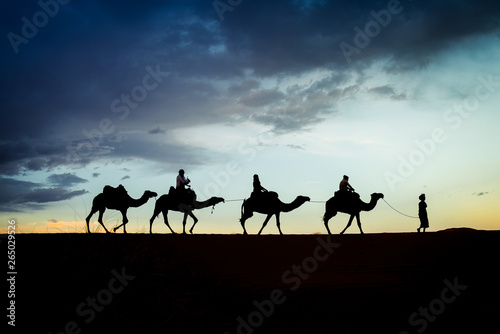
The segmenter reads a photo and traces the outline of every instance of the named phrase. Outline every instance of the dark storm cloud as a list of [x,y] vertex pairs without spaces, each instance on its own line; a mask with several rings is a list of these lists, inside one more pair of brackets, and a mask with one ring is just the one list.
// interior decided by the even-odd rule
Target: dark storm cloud
[[[27,209],[31,210],[44,209],[46,203],[67,200],[87,193],[87,190],[70,190],[60,187],[48,188],[44,187],[44,184],[33,182],[23,181],[10,178],[0,177],[0,212],[21,212]],[[67,179],[65,176],[63,179]]]
[[380,86],[372,88],[371,87],[368,91],[376,94],[386,96],[390,96],[395,94],[395,92],[394,88],[388,85],[383,85],[385,86]]
[[262,107],[281,101],[285,96],[285,94],[281,92],[276,88],[272,89],[256,91],[252,91],[245,96],[241,98],[239,102],[244,105],[250,107]]
[[89,192],[84,190],[69,191],[65,189],[60,187],[54,188],[40,188],[34,189],[30,192],[24,195],[20,200],[21,203],[44,203],[60,201],[67,200],[77,196],[79,196]]
[[0,143],[0,174],[5,175],[15,175],[27,171],[39,171],[47,169],[51,169],[55,167],[66,163],[65,156],[66,150],[61,141],[57,140],[49,141],[48,138],[43,138],[42,141],[28,140],[22,139],[18,141],[14,141],[10,140]]
[[357,55],[352,57],[353,63],[349,64],[338,45],[343,42],[353,45],[356,34],[355,27],[365,30],[367,22],[376,21],[371,12],[387,11],[389,2],[357,1],[342,2],[334,1],[317,2],[306,12],[300,10],[305,2],[277,1],[242,3],[233,12],[227,13],[226,18],[221,26],[227,37],[228,50],[238,50],[243,57],[258,74],[265,76],[285,72],[306,70],[312,67],[330,66],[344,69],[362,67],[366,61],[370,62],[383,57],[393,57],[394,65],[403,68],[413,68],[426,65],[429,56],[471,36],[477,36],[497,31],[500,24],[499,18],[500,6],[497,2],[484,2],[463,1],[458,3],[453,1],[413,2],[401,0],[392,2],[399,10],[399,14],[391,14],[390,21],[381,28],[379,33],[370,38],[369,44]]
[[236,96],[246,94],[248,94],[251,90],[259,88],[260,84],[257,80],[252,79],[248,79],[243,81],[242,82],[231,86],[228,90],[228,94],[231,96]]
[[77,184],[86,183],[89,181],[87,180],[79,177],[74,174],[68,173],[65,173],[61,174],[53,174],[48,177],[48,180],[50,183],[59,187],[70,187]]
[[[234,122],[242,118],[273,127],[276,133],[300,131],[320,122],[328,115],[336,112],[336,99],[368,89],[359,82],[346,85],[353,72],[363,76],[363,69],[381,58],[387,61],[386,72],[395,73],[426,67],[435,54],[471,37],[498,34],[500,23],[500,6],[499,2],[447,1],[396,1],[398,10],[363,47],[355,45],[356,27],[364,31],[368,22],[377,22],[374,16],[388,10],[388,2],[356,1],[245,1],[225,13],[223,22],[210,1],[125,1],[97,1],[71,2],[60,6],[58,11],[27,43],[18,45],[18,54],[7,37],[9,33],[22,34],[24,16],[30,21],[41,6],[35,1],[6,2],[1,5],[3,15],[0,32],[4,37],[0,55],[3,61],[0,65],[0,108],[2,112],[0,127],[0,175],[16,175],[28,171],[48,170],[60,166],[79,167],[100,159],[117,157],[145,159],[165,163],[180,161],[198,164],[204,162],[203,150],[172,142],[163,146],[144,137],[132,139],[126,135],[131,131],[167,135],[170,130],[202,124]],[[267,79],[305,73],[319,68],[327,69],[335,73],[307,88],[278,90],[262,84]],[[217,110],[238,103],[251,110],[247,115],[220,114]],[[346,43],[360,49],[348,63],[339,43]],[[394,100],[406,99],[405,92],[387,90],[385,95]],[[54,190],[45,192],[50,198],[63,198],[72,194]],[[155,81],[147,67],[170,73]],[[82,153],[74,159],[67,159],[72,150]],[[117,99],[122,110],[111,108]],[[223,81],[224,87],[216,84]]]
[[41,186],[41,184],[37,183],[17,180],[9,178],[0,177],[0,202],[2,206],[1,209],[3,212],[10,205],[8,204],[16,203],[28,193],[33,189]]
[[388,97],[393,100],[397,100],[398,101],[407,99],[406,93],[397,91],[394,87],[388,85],[384,85],[382,86],[375,87],[368,89],[368,92],[383,97]]
[[274,109],[265,113],[257,114],[252,115],[251,120],[260,124],[272,126],[272,131],[278,134],[287,133],[291,131],[296,131],[307,130],[312,125],[320,123],[323,119],[320,114],[310,110],[304,109],[299,106],[290,105],[285,108]]
[[[171,165],[201,165],[210,162],[210,159],[204,150],[194,147],[146,140],[139,136],[131,136],[130,140],[119,143],[109,155],[109,159],[129,159],[132,157],[156,162],[167,167]],[[123,169],[126,171],[131,171],[127,169]],[[207,141],[211,140],[207,137]]]
[[147,132],[150,134],[165,134],[166,132],[166,130],[162,129],[158,126],[154,129]]

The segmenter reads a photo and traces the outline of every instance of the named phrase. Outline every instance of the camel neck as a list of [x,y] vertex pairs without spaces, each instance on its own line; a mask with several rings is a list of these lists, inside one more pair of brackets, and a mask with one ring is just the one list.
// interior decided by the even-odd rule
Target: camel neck
[[289,212],[301,206],[304,203],[298,198],[296,198],[293,202],[289,203],[285,203],[281,202],[282,210],[280,211],[285,212]]
[[142,197],[138,199],[135,199],[131,198],[130,201],[130,207],[137,207],[141,206],[147,202],[148,200],[148,198],[145,192]]
[[377,198],[374,196],[373,195],[369,203],[366,203],[362,202],[362,207],[360,208],[364,211],[370,211],[374,209],[377,203],[379,198]]
[[199,202],[195,200],[193,205],[195,209],[199,209],[208,207],[212,205],[210,201],[210,199],[208,199],[208,200],[200,202]]

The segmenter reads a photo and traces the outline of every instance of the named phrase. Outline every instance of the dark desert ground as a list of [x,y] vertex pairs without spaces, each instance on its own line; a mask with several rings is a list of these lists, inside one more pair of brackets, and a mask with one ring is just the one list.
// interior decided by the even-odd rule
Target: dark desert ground
[[464,228],[436,232],[408,233],[325,235],[244,235],[78,234],[20,234],[16,236],[16,332],[34,333],[348,333],[489,333],[498,331],[499,297],[498,263],[500,231],[478,231]]

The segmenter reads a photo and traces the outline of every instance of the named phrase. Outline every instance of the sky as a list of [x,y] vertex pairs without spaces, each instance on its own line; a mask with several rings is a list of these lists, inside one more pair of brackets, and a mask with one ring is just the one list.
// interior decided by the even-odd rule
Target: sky
[[[93,199],[107,185],[124,185],[131,197],[138,198],[147,190],[167,194],[180,168],[185,170],[200,201],[216,195],[232,201],[195,212],[199,220],[194,233],[241,233],[240,219],[241,199],[250,197],[253,174],[258,174],[265,189],[276,191],[283,202],[291,202],[298,195],[308,196],[314,201],[280,217],[284,234],[323,233],[324,202],[332,196],[344,174],[366,203],[373,192],[383,193],[388,204],[407,215],[417,216],[419,194],[426,193],[431,231],[459,227],[498,230],[500,226],[499,130],[500,116],[500,3],[489,1],[339,1],[317,0],[261,1],[236,0],[170,1],[92,1],[43,0],[4,2],[0,5],[2,44],[0,70],[0,229],[5,231],[9,220],[16,220],[18,232],[31,233],[83,232]],[[419,221],[396,213],[381,200],[373,211],[360,214],[365,233],[416,231]],[[155,202],[153,197],[144,206],[128,210],[128,232],[147,233]],[[333,233],[341,232],[349,218],[341,212],[329,222]],[[121,214],[109,209],[103,218],[109,230],[121,221]],[[246,224],[249,233],[257,233],[265,217],[257,213]],[[173,230],[182,231],[182,214],[173,211],[168,216]],[[155,233],[168,233],[161,215],[152,227]],[[263,233],[278,233],[273,219]],[[90,228],[99,232],[95,215]],[[355,224],[346,233],[360,233]]]

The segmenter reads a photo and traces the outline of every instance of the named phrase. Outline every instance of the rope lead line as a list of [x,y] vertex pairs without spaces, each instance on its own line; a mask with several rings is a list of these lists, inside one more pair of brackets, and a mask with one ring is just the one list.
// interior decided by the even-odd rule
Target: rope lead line
[[382,198],[387,205],[392,209],[400,214],[410,218],[420,218],[418,217],[407,215],[399,211],[390,205],[386,200]]
[[[229,200],[225,200],[225,202],[241,201],[245,200],[243,199],[233,199]],[[312,200],[308,202],[312,203],[326,203],[326,201],[316,201],[315,201]]]
[[[402,215],[407,217],[416,219],[420,217],[412,216],[408,215],[401,212],[396,209],[389,204],[386,200],[382,198],[387,205],[392,209],[398,213]],[[225,202],[242,201],[245,199],[232,199],[230,200],[225,200]],[[324,203],[327,201],[312,201],[312,200],[309,202],[314,203]],[[212,208],[212,212],[213,214],[213,209],[215,208]]]

